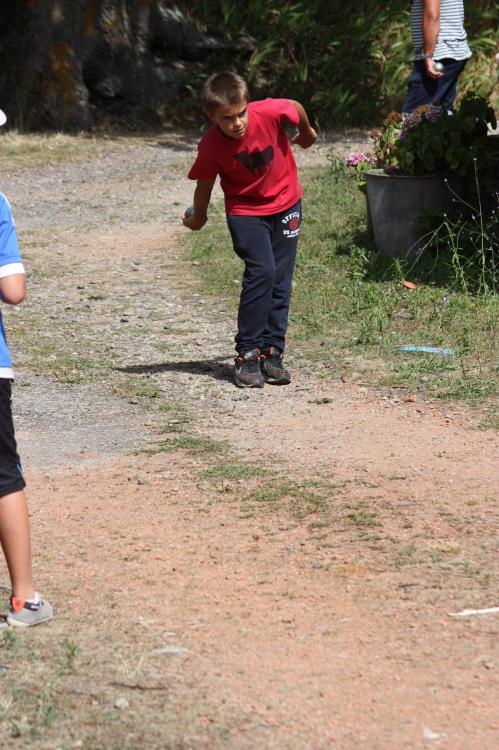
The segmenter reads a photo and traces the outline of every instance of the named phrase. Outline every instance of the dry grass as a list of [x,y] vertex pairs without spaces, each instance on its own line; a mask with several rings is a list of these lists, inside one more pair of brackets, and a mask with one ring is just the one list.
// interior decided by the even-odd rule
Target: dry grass
[[51,163],[58,163],[65,160],[71,160],[95,155],[99,148],[99,140],[83,134],[79,135],[68,135],[60,133],[50,134],[21,134],[16,131],[7,131],[0,136],[0,172],[20,167],[29,168],[44,166]]

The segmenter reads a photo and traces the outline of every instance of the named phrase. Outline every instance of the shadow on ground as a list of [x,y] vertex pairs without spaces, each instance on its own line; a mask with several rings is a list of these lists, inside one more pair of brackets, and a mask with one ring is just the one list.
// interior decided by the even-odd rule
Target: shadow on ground
[[190,374],[206,375],[216,380],[232,382],[233,378],[233,365],[216,359],[206,360],[192,360],[176,362],[169,362],[133,365],[114,368],[118,371],[131,374],[159,373],[164,372],[182,372]]

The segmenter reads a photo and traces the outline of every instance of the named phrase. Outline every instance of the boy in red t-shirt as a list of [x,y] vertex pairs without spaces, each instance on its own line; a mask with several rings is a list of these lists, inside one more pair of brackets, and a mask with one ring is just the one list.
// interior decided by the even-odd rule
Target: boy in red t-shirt
[[188,175],[189,179],[197,180],[192,207],[182,217],[183,224],[191,230],[200,230],[207,221],[207,211],[215,179],[219,174],[224,195],[227,220],[235,251],[245,264],[238,315],[238,331],[236,336],[235,383],[241,387],[263,387],[265,381],[275,384],[288,384],[292,378],[282,363],[293,273],[302,212],[300,200],[303,192],[298,180],[295,159],[282,123],[287,122],[297,126],[298,132],[291,142],[305,148],[311,147],[317,137],[301,104],[287,99],[267,99],[250,103],[246,81],[230,71],[210,76],[203,89],[204,112],[214,124],[199,143],[197,158]]

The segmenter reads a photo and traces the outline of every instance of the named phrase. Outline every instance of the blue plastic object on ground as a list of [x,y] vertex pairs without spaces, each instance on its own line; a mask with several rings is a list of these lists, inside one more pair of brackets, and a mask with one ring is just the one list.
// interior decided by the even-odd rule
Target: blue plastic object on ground
[[412,352],[421,352],[425,353],[438,354],[444,356],[451,356],[454,354],[454,350],[450,348],[444,348],[429,346],[419,346],[408,345],[404,346],[400,346],[399,348],[401,351]]

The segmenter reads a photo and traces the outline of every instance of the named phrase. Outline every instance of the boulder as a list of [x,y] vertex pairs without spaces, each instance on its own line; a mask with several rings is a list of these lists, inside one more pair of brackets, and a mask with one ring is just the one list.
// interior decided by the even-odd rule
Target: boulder
[[[163,0],[38,0],[17,0],[11,3],[3,3],[0,12],[0,107],[7,112],[10,126],[22,129],[52,129],[66,131],[87,131],[103,120],[122,127],[157,127],[162,123],[159,114],[174,103],[193,72],[200,72],[214,54],[231,50],[227,43],[198,31],[180,7]],[[232,48],[245,55],[252,45],[243,41]]]

